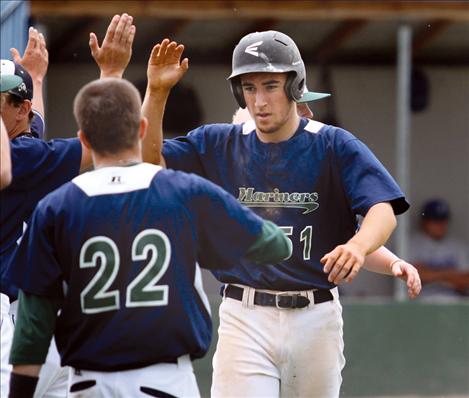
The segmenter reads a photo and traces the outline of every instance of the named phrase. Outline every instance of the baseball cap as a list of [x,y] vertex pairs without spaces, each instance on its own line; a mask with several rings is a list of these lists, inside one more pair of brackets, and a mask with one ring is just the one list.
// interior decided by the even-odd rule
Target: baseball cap
[[7,92],[7,91],[16,87],[23,82],[22,78],[18,76],[14,75],[0,75],[0,92]]
[[308,90],[306,85],[305,84],[302,97],[298,100],[295,102],[302,103],[306,103],[321,99],[327,97],[331,96],[331,94],[330,93],[326,93],[314,92]]
[[426,202],[425,202],[422,208],[421,215],[422,219],[429,220],[446,220],[450,218],[450,211],[449,206],[445,200],[439,199],[432,199]]
[[8,90],[7,91],[11,94],[16,96],[23,100],[32,100],[33,94],[33,88],[32,79],[29,73],[19,64],[9,60],[1,59],[1,68],[0,73],[2,77],[2,82],[4,77],[11,76],[18,76],[23,80],[20,84],[15,87]]

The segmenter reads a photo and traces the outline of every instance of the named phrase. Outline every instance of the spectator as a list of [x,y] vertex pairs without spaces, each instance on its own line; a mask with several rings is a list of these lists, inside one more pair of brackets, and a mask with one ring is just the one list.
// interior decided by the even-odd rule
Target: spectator
[[418,268],[424,288],[422,290],[422,297],[457,297],[469,295],[469,266],[465,244],[447,235],[451,216],[449,205],[443,199],[431,199],[423,205],[420,218],[420,231],[414,236],[411,246],[411,261]]

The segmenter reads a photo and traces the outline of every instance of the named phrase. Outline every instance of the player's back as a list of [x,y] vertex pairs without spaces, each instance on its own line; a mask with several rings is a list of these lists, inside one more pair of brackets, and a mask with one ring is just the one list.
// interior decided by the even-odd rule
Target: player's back
[[[153,363],[173,361],[182,354],[190,353],[195,358],[203,355],[208,348],[211,336],[211,323],[208,302],[202,290],[200,272],[196,262],[200,260],[210,267],[219,260],[218,267],[232,266],[235,262],[240,248],[244,250],[259,231],[257,224],[250,237],[238,238],[236,251],[222,245],[205,258],[201,253],[211,238],[203,231],[204,219],[211,211],[211,196],[203,193],[207,183],[199,177],[143,163],[127,167],[107,167],[79,176],[42,200],[33,217],[30,236],[41,236],[33,230],[35,225],[43,225],[48,240],[53,242],[56,266],[51,266],[49,275],[25,273],[26,282],[20,285],[28,292],[27,286],[36,286],[32,293],[55,292],[60,297],[62,277],[66,284],[65,298],[56,328],[56,337],[63,364],[83,369],[107,371],[142,367]],[[223,223],[223,214],[218,214],[217,207],[211,217],[217,218],[216,223]],[[229,223],[234,236],[247,234]],[[29,258],[19,263],[43,260]],[[221,200],[216,194],[213,198],[214,203]]]

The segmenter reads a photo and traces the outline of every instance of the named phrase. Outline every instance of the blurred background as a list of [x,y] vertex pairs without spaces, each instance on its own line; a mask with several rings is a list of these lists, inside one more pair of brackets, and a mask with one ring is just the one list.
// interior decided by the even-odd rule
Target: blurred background
[[[399,226],[388,246],[400,256],[425,266],[421,251],[434,253],[418,246],[423,228],[422,212],[432,198],[447,208],[447,215],[438,213],[435,221],[445,221],[437,247],[451,240],[450,253],[458,252],[457,260],[435,264],[459,272],[443,283],[453,294],[429,294],[412,303],[407,301],[405,285],[390,278],[362,271],[352,284],[342,287],[345,325],[344,331],[347,363],[344,373],[343,397],[407,396],[469,396],[469,284],[469,200],[469,3],[465,1],[233,1],[226,0],[194,1],[57,1],[45,0],[15,1],[1,0],[1,58],[10,58],[9,48],[16,47],[22,52],[26,44],[28,25],[35,25],[46,37],[50,60],[46,89],[46,138],[75,136],[76,128],[72,113],[73,98],[81,86],[100,75],[88,48],[89,32],[95,32],[101,41],[112,15],[125,12],[133,16],[137,30],[132,59],[125,76],[143,91],[146,84],[146,63],[152,46],[166,37],[184,44],[190,63],[190,70],[171,94],[164,120],[166,136],[181,135],[203,123],[229,122],[237,107],[226,79],[231,69],[231,54],[239,39],[249,32],[273,29],[289,34],[298,45],[306,65],[308,89],[333,93],[329,99],[310,104],[316,119],[343,127],[365,142],[398,181],[412,205],[408,214],[398,217]],[[203,396],[209,396],[212,349],[209,355],[195,364]],[[214,324],[217,328],[218,282],[205,272],[205,287],[212,300]]]

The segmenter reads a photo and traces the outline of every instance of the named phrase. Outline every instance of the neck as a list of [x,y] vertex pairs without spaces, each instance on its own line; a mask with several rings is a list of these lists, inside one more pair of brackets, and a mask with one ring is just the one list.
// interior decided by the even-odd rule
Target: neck
[[29,123],[17,123],[8,133],[9,139],[11,140],[15,138],[19,135],[25,132],[29,132],[30,131],[30,127]]
[[106,167],[119,167],[126,166],[142,162],[142,156],[139,147],[138,150],[136,149],[125,150],[115,154],[109,154],[103,155],[92,151],[92,156],[93,162],[95,169]]
[[260,141],[264,143],[276,143],[286,141],[292,137],[295,133],[299,125],[301,120],[296,111],[296,107],[291,107],[290,111],[287,116],[283,124],[282,124],[274,131],[262,131],[256,125],[256,133]]

